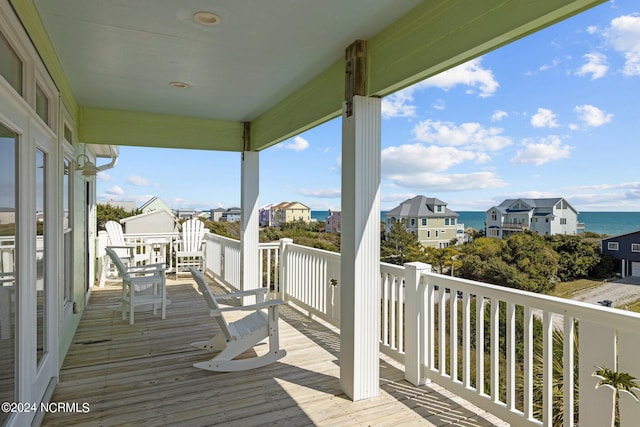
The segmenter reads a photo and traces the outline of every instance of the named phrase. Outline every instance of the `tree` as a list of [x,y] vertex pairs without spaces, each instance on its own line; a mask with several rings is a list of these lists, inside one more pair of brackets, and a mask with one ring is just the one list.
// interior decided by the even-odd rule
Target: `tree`
[[459,266],[460,262],[456,260],[459,251],[454,247],[451,246],[443,248],[426,248],[425,252],[426,258],[426,262],[432,265],[436,273],[444,274],[445,270],[455,264],[454,272]]
[[603,386],[609,387],[614,391],[613,396],[613,409],[611,425],[612,427],[616,427],[620,425],[620,419],[619,398],[620,392],[626,392],[637,402],[639,400],[633,389],[639,389],[640,386],[636,380],[636,378],[627,373],[621,373],[605,367],[596,366],[596,371],[592,374],[599,379],[596,388]]
[[399,223],[394,223],[391,228],[389,233],[381,243],[381,261],[399,265],[403,265],[404,263],[417,261],[426,262],[426,257],[424,247],[420,244],[415,235],[409,232]]
[[577,236],[554,235],[548,238],[553,249],[558,253],[559,257],[558,276],[561,281],[575,280],[588,277],[600,261],[600,247],[597,242]]
[[121,219],[140,214],[142,210],[137,209],[128,212],[124,208],[110,205],[111,204],[97,204],[96,215],[97,225],[99,230],[104,230],[106,222],[110,221],[114,221],[119,222]]

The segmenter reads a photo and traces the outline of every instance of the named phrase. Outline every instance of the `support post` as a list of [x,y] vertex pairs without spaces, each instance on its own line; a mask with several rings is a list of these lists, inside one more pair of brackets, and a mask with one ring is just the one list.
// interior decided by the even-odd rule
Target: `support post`
[[280,247],[279,252],[280,256],[279,261],[280,262],[279,267],[279,283],[277,284],[278,288],[277,294],[277,298],[287,301],[288,283],[289,278],[288,271],[288,266],[287,245],[293,243],[293,239],[287,238],[280,238]]
[[342,169],[342,182],[341,287],[341,322],[340,381],[342,390],[354,401],[377,397],[379,390],[380,282],[380,197],[381,101],[377,98],[354,95],[349,97],[343,108]]
[[[258,205],[259,187],[259,152],[245,151],[242,154],[241,177],[241,286],[241,290],[258,289],[261,285],[261,280],[259,268],[260,263],[259,252],[259,209]],[[255,297],[245,297],[243,300],[243,305],[251,304],[255,303]]]
[[424,318],[426,314],[424,305],[425,295],[419,292],[420,280],[422,273],[427,272],[431,272],[431,265],[419,262],[412,262],[404,264],[406,274],[405,279],[405,344],[405,379],[415,385],[422,385],[426,383],[426,379],[422,374],[422,363],[425,358],[424,351],[424,347],[427,341],[426,336],[427,331],[423,330]]

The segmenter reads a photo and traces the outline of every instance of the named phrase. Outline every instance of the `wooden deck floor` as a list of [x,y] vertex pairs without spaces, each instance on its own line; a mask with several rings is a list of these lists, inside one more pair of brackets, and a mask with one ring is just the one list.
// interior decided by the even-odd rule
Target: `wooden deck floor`
[[[131,424],[146,426],[274,425],[369,426],[433,425],[488,426],[502,424],[499,420],[435,385],[416,387],[403,380],[403,372],[381,359],[381,390],[379,398],[354,403],[346,398],[339,387],[339,335],[288,306],[280,311],[280,345],[289,352],[285,358],[264,368],[237,373],[214,373],[193,368],[192,363],[209,359],[210,353],[190,347],[191,342],[209,338],[217,332],[203,300],[189,278],[169,283],[168,295],[172,302],[168,307],[166,321],[147,312],[137,316],[135,325],[131,326],[112,308],[117,304],[120,288],[116,285],[94,290],[62,369],[60,379],[51,401],[90,404],[88,413],[49,413],[44,417],[43,426],[119,426]],[[267,348],[266,344],[255,347],[258,353]]]

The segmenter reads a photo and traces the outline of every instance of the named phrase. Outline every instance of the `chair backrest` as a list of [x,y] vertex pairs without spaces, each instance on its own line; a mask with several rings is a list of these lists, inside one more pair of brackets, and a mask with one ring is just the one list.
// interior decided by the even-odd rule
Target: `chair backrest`
[[182,251],[200,251],[205,231],[203,222],[196,218],[189,220],[182,224]]
[[[203,273],[194,267],[190,267],[189,269],[197,285],[199,290],[202,294],[210,310],[211,309],[219,309],[220,308],[216,300],[214,295],[211,291],[207,284]],[[232,337],[227,324],[223,316],[221,315],[214,316],[214,317],[221,331],[227,339],[231,339]]]
[[111,259],[119,273],[120,277],[124,279],[129,277],[127,270],[122,260],[118,255],[116,251],[112,248],[107,247],[105,250],[107,254]]
[[[106,230],[110,241],[110,245],[115,246],[126,246],[123,231],[121,224],[115,221],[108,221],[105,225]],[[131,252],[124,248],[114,248],[115,253],[117,254],[119,258],[123,258],[127,259],[131,257]]]

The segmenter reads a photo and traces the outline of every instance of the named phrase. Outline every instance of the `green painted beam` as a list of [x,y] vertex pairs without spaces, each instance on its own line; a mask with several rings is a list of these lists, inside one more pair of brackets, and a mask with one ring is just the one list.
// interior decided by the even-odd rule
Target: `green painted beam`
[[170,148],[195,149],[225,151],[243,151],[243,124],[239,122],[222,121],[149,113],[81,107],[79,114],[79,138],[82,143]]
[[[367,94],[373,96],[384,96],[425,79],[604,2],[607,0],[490,0],[476,1],[462,0],[430,0],[423,2],[407,14],[373,37],[368,42]],[[339,115],[344,97],[344,59],[341,59],[309,81],[252,122],[252,150],[261,150],[324,122]]]
[[344,58],[343,58],[313,78],[307,83],[263,114],[251,122],[251,148],[255,151],[262,150],[279,142],[325,122],[340,115],[342,102],[344,98]]
[[57,88],[64,104],[74,120],[77,120],[78,109],[78,105],[66,75],[42,22],[39,14],[34,4],[33,0],[9,0],[17,15],[32,41],[37,51],[45,65]]
[[567,18],[606,1],[602,0],[532,0],[528,1],[490,0],[477,1],[459,0],[441,0],[424,2],[369,40],[368,48],[369,58],[369,82],[368,91],[370,95],[384,96],[425,79]]

